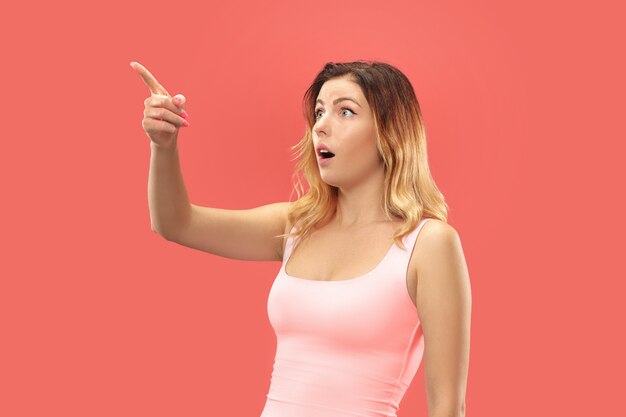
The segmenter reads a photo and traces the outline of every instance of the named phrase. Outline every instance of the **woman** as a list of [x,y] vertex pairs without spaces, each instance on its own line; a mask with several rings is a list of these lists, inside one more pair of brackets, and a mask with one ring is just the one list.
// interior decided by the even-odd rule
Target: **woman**
[[[179,168],[176,142],[179,128],[185,125],[184,96],[178,104],[142,65],[131,63],[153,93],[146,99],[143,126],[151,140],[152,152],[149,182],[149,203],[153,229],[167,239],[214,254],[235,259],[283,261],[268,298],[268,314],[277,337],[277,347],[270,387],[261,417],[396,416],[402,398],[424,357],[429,417],[456,417],[465,415],[465,395],[469,361],[471,294],[469,277],[460,239],[454,228],[447,224],[447,206],[429,171],[422,115],[412,86],[402,72],[388,64],[377,62],[327,63],[303,97],[307,132],[295,147],[298,151],[296,186],[298,201],[275,203],[247,210],[228,210],[190,205]],[[299,175],[303,175],[309,187],[305,193]]]

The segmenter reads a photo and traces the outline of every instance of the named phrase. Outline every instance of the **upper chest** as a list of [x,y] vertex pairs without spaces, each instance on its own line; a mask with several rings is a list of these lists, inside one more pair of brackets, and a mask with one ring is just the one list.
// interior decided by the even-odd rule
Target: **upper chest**
[[[381,224],[347,230],[341,230],[330,228],[316,230],[298,244],[294,246],[285,265],[285,272],[290,276],[304,279],[324,281],[336,281],[353,279],[366,274],[376,268],[387,255],[395,244],[393,238],[394,233],[399,226],[398,222]],[[415,305],[417,274],[416,256],[411,256],[407,268],[406,284],[408,293]]]

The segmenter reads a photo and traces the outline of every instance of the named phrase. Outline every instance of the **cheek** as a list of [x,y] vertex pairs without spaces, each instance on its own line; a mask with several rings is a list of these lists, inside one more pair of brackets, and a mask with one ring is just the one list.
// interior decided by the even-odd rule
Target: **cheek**
[[370,128],[363,128],[359,130],[357,137],[358,147],[362,154],[364,158],[371,159],[372,155],[377,156],[378,152],[375,132]]
[[347,156],[353,161],[360,161],[365,162],[379,159],[376,141],[376,135],[375,130],[370,123],[363,123],[357,124],[345,125],[341,132],[336,131],[338,139],[337,152]]

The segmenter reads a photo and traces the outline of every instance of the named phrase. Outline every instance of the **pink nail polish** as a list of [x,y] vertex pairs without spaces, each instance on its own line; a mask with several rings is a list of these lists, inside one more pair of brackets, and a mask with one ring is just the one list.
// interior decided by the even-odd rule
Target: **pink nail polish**
[[183,123],[183,126],[188,127],[190,125],[188,121],[186,119]]
[[184,110],[181,111],[181,116],[186,119],[187,117],[188,119],[188,115],[186,111]]

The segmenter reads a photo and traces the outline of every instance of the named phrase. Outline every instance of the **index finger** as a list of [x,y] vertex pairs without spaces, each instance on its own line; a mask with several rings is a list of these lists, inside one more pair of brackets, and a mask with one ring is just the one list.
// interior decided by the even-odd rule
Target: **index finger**
[[135,71],[139,73],[143,81],[153,94],[167,95],[168,97],[172,97],[167,91],[156,79],[145,67],[137,62],[131,62],[131,66]]

